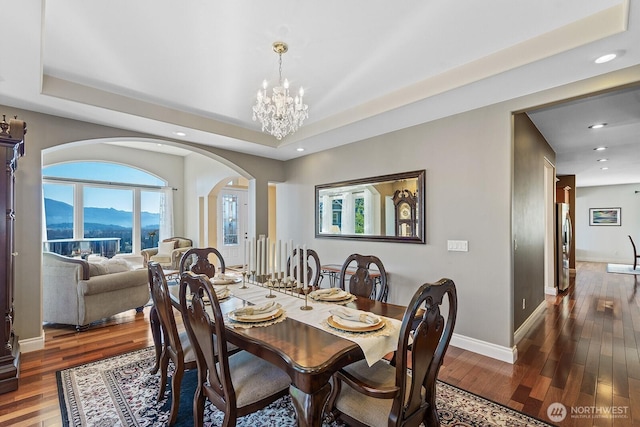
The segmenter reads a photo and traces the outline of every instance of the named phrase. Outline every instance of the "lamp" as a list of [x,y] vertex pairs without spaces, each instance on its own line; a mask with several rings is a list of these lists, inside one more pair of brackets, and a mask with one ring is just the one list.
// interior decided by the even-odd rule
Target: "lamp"
[[304,119],[308,118],[308,106],[303,103],[304,89],[301,87],[298,95],[293,98],[289,95],[289,83],[287,79],[282,79],[282,54],[288,52],[288,45],[282,41],[273,42],[273,50],[279,55],[279,78],[278,85],[273,88],[271,98],[267,94],[267,89],[268,85],[266,80],[263,81],[262,89],[258,90],[256,103],[253,107],[253,120],[259,119],[262,127],[262,131],[271,134],[279,140],[291,133],[294,133],[303,123]]

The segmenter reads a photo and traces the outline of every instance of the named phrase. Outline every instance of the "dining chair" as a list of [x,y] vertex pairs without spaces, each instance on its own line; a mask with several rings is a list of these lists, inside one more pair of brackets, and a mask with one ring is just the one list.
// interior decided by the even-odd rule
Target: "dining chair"
[[[193,409],[194,427],[202,426],[205,401],[207,399],[224,414],[223,426],[235,426],[238,418],[263,408],[288,393],[290,378],[287,373],[272,364],[245,351],[230,355],[226,346],[219,344],[227,341],[224,317],[219,302],[211,284],[204,275],[196,275],[191,272],[187,272],[181,275],[179,298],[186,329],[195,348],[198,371],[198,381],[194,399]],[[206,308],[206,300],[210,301],[211,313]],[[186,299],[189,291],[192,300]]]
[[[373,255],[351,254],[345,261],[342,266],[339,276],[339,287],[345,291],[348,279],[348,290],[351,294],[376,300],[386,302],[388,293],[387,274],[383,264],[379,258]],[[379,273],[378,277],[371,277],[372,272],[371,267],[372,265],[376,267]],[[355,272],[348,271],[352,266],[355,263]]]
[[[440,426],[436,408],[436,385],[438,373],[453,332],[457,313],[457,294],[454,282],[449,279],[442,279],[433,284],[427,283],[423,284],[414,295],[406,310],[403,318],[399,336],[395,364],[382,360],[369,367],[365,360],[358,361],[339,370],[333,377],[334,385],[327,404],[329,416],[334,419],[339,419],[351,425],[381,426],[416,426],[422,423],[427,427]],[[446,322],[440,310],[446,295],[447,299],[446,309],[447,315]]]
[[640,257],[640,256],[637,252],[635,244],[631,236],[629,234],[629,238],[633,248],[633,257],[634,255],[633,262],[633,270],[636,270],[637,264],[637,262]]
[[185,252],[182,257],[179,264],[179,270],[180,274],[186,271],[191,271],[197,274],[205,274],[208,278],[213,278],[216,273],[216,266],[210,261],[209,256],[214,255],[218,261],[218,268],[221,273],[225,273],[225,263],[222,254],[216,249],[212,247],[205,248],[193,248]]
[[174,314],[169,292],[169,288],[162,268],[159,263],[151,261],[148,265],[149,284],[153,303],[153,308],[156,312],[159,320],[163,340],[161,353],[153,370],[159,369],[161,373],[160,386],[157,399],[161,400],[164,396],[168,377],[168,367],[169,359],[173,362],[175,369],[171,379],[171,407],[169,421],[169,425],[173,424],[177,419],[179,407],[181,383],[185,369],[193,369],[197,367],[196,356],[185,330],[179,333]]
[[[319,287],[323,277],[321,273],[321,266],[318,254],[314,249],[307,249],[307,278],[309,285],[315,289]],[[298,271],[302,271],[304,268],[304,260],[303,256],[297,257],[298,248],[294,248],[291,256],[287,261],[287,271],[290,271],[292,257],[294,261],[293,270],[294,277],[298,277]]]

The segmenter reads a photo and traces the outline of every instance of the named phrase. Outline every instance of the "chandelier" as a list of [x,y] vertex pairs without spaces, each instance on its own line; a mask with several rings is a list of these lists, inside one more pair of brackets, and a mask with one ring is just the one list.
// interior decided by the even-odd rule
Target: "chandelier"
[[299,90],[299,94],[293,98],[289,95],[289,83],[287,79],[282,79],[282,54],[288,52],[288,47],[286,43],[278,41],[273,43],[273,50],[279,55],[279,78],[278,85],[273,88],[271,97],[268,96],[267,91],[268,84],[266,80],[263,81],[262,89],[258,90],[256,103],[253,107],[253,121],[259,120],[262,127],[262,131],[270,134],[279,140],[291,133],[294,133],[303,123],[308,116],[308,106],[303,103],[303,99],[304,91],[302,87]]

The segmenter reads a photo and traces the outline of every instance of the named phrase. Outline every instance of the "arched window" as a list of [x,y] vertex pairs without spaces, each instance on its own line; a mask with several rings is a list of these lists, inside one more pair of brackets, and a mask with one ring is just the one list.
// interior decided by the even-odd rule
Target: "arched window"
[[167,234],[162,238],[172,235],[173,224],[166,224],[172,220],[172,197],[165,181],[144,171],[124,165],[104,162],[72,162],[43,167],[44,226],[43,237],[48,249],[66,255],[80,255],[97,252],[106,256],[113,256],[112,250],[105,254],[105,241],[111,246],[116,245],[115,253],[138,253],[143,249],[157,246],[161,234]]

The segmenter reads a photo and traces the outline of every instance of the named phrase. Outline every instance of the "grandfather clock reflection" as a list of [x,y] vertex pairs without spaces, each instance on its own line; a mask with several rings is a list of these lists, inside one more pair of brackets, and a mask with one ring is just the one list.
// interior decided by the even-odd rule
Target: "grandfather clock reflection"
[[406,189],[401,190],[396,190],[393,196],[393,201],[395,206],[396,228],[396,235],[400,237],[413,237],[417,236],[417,219],[418,215],[417,210],[417,203],[418,197],[417,193],[412,193]]

